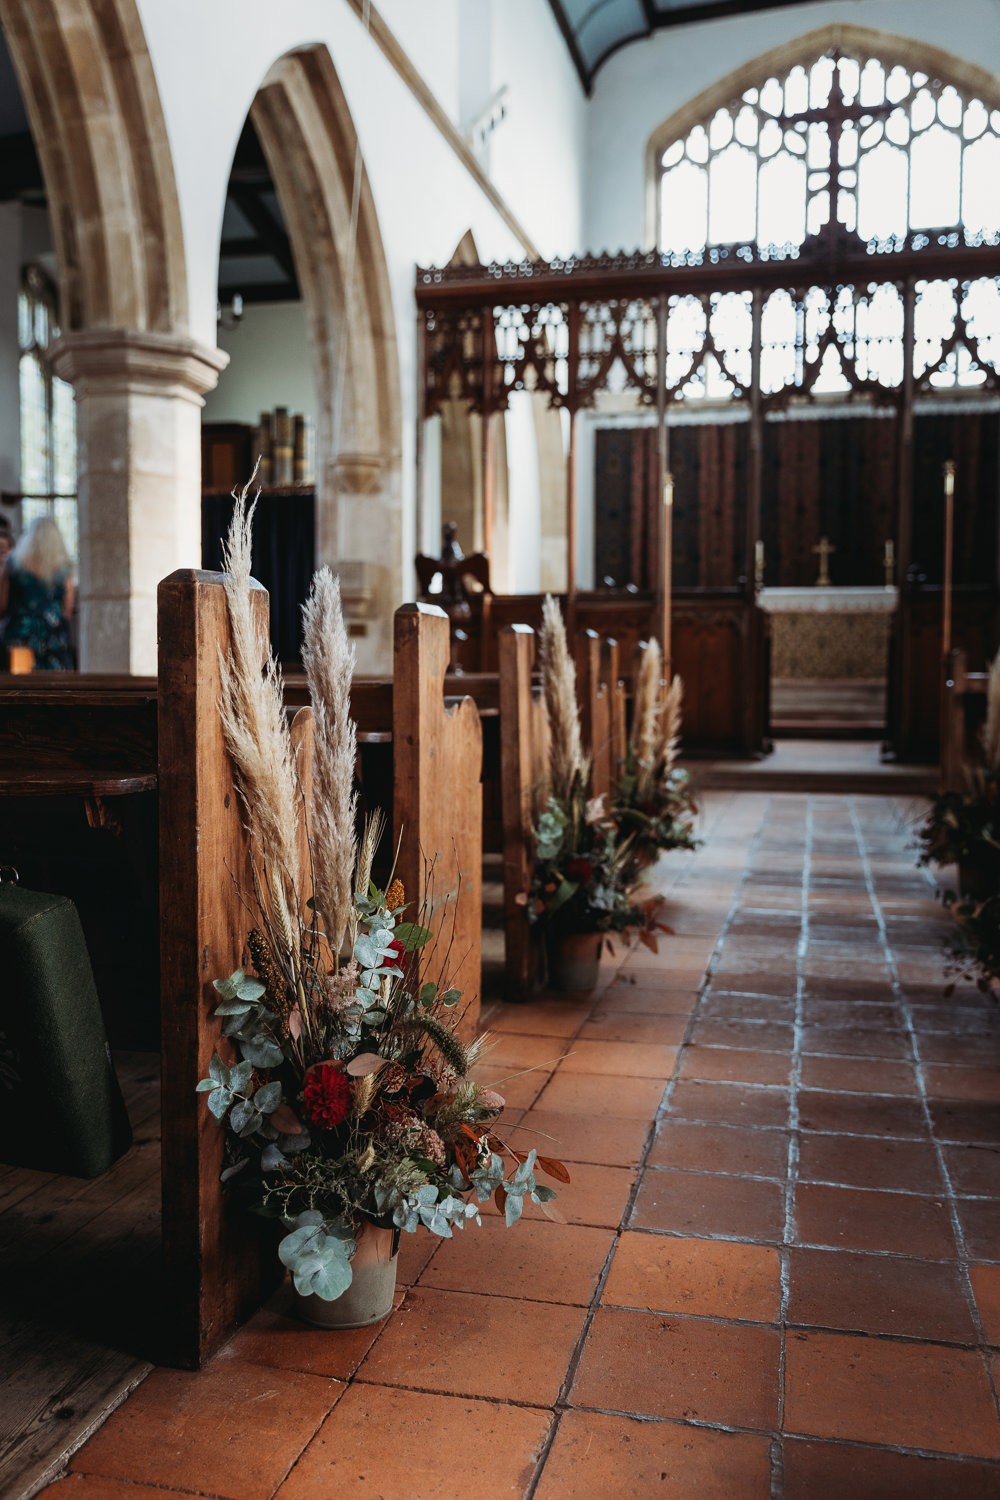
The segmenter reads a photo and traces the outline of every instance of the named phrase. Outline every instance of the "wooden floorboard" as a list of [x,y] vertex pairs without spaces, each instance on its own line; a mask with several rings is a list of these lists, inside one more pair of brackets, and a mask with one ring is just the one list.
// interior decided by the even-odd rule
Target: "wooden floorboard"
[[161,1346],[162,1333],[155,1311],[161,1302],[159,1100],[159,1061],[149,1054],[118,1054],[116,1062],[135,1137],[133,1147],[106,1175],[90,1181],[15,1168],[0,1168],[0,1495],[5,1500],[26,1500],[61,1470],[66,1459],[149,1372]]

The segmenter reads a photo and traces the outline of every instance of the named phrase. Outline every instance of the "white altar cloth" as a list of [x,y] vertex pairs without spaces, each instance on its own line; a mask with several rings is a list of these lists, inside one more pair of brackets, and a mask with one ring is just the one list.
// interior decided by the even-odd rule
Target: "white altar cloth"
[[894,588],[866,586],[844,587],[832,585],[823,587],[777,587],[761,589],[758,598],[759,606],[770,613],[848,613],[853,614],[890,613],[896,608],[898,591]]

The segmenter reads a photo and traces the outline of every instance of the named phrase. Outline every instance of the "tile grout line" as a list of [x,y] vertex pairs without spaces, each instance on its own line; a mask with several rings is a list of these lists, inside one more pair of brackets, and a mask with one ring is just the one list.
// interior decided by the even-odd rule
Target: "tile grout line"
[[895,997],[903,1016],[913,1055],[913,1064],[919,1099],[945,1187],[945,1196],[957,1249],[957,1269],[963,1281],[968,1306],[978,1338],[980,1356],[996,1414],[1000,1420],[1000,1395],[988,1351],[988,1341],[972,1285],[969,1266],[970,1256],[947,1160],[941,1143],[938,1139],[935,1122],[930,1106],[919,1048],[919,1039],[913,1021],[910,1004],[902,986],[887,931],[880,901],[875,886],[854,799],[850,798],[849,806],[873,911],[877,920]]
[[681,1068],[684,1049],[693,1030],[726,936],[739,905],[740,895],[747,880],[750,861],[762,834],[767,808],[771,802],[768,797],[750,841],[747,856],[704,972],[682,1041],[678,1047],[673,1070],[665,1085],[660,1103],[649,1126],[636,1169],[631,1191],[600,1273],[577,1340],[571,1353],[564,1379],[552,1407],[553,1419],[539,1452],[532,1477],[523,1494],[523,1500],[534,1500],[565,1411],[570,1409],[569,1397],[622,1234],[629,1225],[649,1157]]
[[791,1248],[796,1239],[796,1192],[799,1175],[801,1144],[799,1093],[801,1085],[804,1032],[805,968],[809,945],[809,905],[814,835],[813,799],[810,795],[806,802],[802,835],[802,864],[800,898],[800,930],[796,947],[795,994],[789,1091],[787,1180],[785,1190],[785,1215],[783,1245],[779,1253],[781,1273],[781,1303],[779,1313],[780,1346],[778,1380],[778,1409],[776,1453],[772,1484],[772,1500],[782,1500],[784,1493],[784,1444],[788,1317],[791,1288]]

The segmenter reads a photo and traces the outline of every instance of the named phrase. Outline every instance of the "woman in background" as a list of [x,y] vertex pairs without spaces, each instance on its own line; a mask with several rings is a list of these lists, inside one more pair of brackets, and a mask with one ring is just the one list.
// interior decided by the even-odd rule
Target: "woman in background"
[[56,522],[44,515],[31,522],[17,543],[0,573],[0,616],[7,615],[4,644],[7,651],[16,646],[26,646],[33,652],[35,670],[72,670],[75,664],[69,637],[69,621],[75,604],[75,590],[70,557]]

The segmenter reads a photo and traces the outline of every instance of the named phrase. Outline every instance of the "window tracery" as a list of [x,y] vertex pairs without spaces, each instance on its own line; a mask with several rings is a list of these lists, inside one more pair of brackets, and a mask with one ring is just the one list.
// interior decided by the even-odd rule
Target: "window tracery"
[[50,350],[58,336],[55,287],[42,267],[32,264],[24,268],[18,304],[20,416],[20,476],[22,526],[42,514],[54,514],[72,557],[78,552],[76,411],[73,387],[54,374]]
[[[765,406],[785,405],[792,396],[867,396],[880,403],[895,399],[903,383],[908,343],[916,389],[929,392],[1000,387],[1000,280],[992,277],[931,279],[892,278],[892,255],[900,251],[1000,244],[1000,111],[944,79],[897,64],[833,52],[747,90],[666,147],[659,164],[659,245],[665,262],[679,267],[743,260],[750,265],[789,262],[797,283],[762,290],[759,312],[760,388]],[[667,381],[672,400],[732,399],[747,391],[755,317],[749,293],[743,303],[708,292],[669,299]],[[844,275],[844,261],[861,251],[874,260],[871,280]],[[912,327],[908,329],[907,299],[912,301]]]

